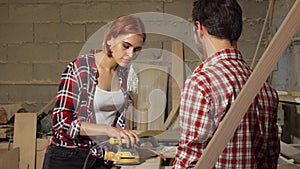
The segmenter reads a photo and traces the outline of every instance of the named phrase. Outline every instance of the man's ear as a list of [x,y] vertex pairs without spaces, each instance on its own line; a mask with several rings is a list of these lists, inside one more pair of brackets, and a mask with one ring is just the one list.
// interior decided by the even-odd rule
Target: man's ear
[[202,24],[198,21],[196,21],[195,24],[196,26],[196,30],[200,37],[202,38],[203,36],[204,31],[203,33],[204,29],[204,28]]

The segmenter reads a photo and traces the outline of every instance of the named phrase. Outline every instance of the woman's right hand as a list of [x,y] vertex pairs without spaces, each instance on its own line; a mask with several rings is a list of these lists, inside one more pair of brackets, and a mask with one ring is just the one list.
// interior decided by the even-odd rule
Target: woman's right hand
[[80,129],[80,135],[89,136],[97,136],[106,135],[110,137],[111,138],[116,138],[118,141],[120,146],[122,143],[122,138],[125,139],[127,147],[134,146],[138,141],[139,143],[139,138],[135,132],[131,130],[123,129],[110,126],[92,123],[82,122]]
[[131,146],[133,147],[138,141],[139,143],[139,138],[137,134],[134,131],[130,130],[124,129],[108,126],[106,127],[108,127],[106,131],[107,131],[107,135],[111,138],[116,138],[118,141],[119,145],[122,145],[122,138],[125,139],[126,143],[126,146],[129,148]]

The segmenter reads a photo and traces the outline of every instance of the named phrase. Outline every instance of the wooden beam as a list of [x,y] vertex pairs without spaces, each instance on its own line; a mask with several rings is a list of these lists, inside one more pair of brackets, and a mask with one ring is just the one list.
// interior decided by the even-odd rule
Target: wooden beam
[[265,31],[266,25],[268,22],[269,15],[271,10],[273,7],[274,0],[269,0],[269,4],[267,12],[265,17],[264,22],[261,33],[259,39],[255,52],[250,68],[253,69],[254,67],[254,63],[255,63],[259,48],[260,48],[260,45]]
[[36,135],[37,117],[37,113],[16,113],[15,115],[14,128],[14,137],[13,148],[20,148],[20,158],[19,169],[35,169],[35,165],[36,145]]
[[280,58],[286,48],[291,41],[293,36],[298,29],[300,25],[300,1],[296,0],[294,4],[290,11],[277,32],[258,63],[253,72],[249,78],[235,101],[232,105],[217,129],[211,140],[194,168],[202,168],[208,169],[213,167],[219,156],[224,149],[228,142],[232,137],[236,129],[245,113],[265,81],[266,81],[269,75]]

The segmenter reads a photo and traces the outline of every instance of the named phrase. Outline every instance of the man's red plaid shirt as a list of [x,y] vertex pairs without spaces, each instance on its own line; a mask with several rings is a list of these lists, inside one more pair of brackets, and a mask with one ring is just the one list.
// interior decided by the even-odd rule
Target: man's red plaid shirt
[[[180,124],[181,136],[179,145],[177,151],[176,159],[174,163],[174,168],[193,168],[204,150],[222,119],[235,99],[251,73],[250,69],[242,58],[240,53],[237,49],[230,48],[218,52],[204,61],[186,81],[182,93],[180,111]],[[276,91],[266,82],[259,92],[240,123],[233,137],[229,142],[216,163],[214,168],[230,169],[239,168],[256,169],[254,168],[267,169],[276,169],[280,148],[278,135],[277,120],[278,96]]]

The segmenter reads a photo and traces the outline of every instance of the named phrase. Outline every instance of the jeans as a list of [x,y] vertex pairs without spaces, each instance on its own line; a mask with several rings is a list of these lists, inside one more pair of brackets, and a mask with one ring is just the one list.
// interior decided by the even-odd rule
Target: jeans
[[[111,168],[112,166],[111,164],[107,164],[102,160],[104,159],[98,159],[89,154],[89,150],[82,149],[76,148],[67,148],[56,146],[51,144],[48,148],[48,150],[45,154],[43,166],[43,169],[107,169]],[[86,158],[88,158],[86,164],[85,168],[84,167],[84,163],[85,165]]]

